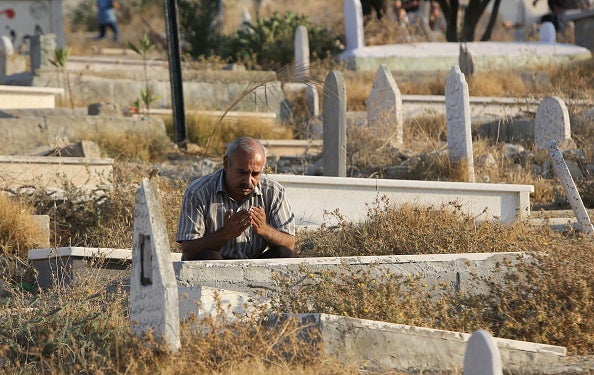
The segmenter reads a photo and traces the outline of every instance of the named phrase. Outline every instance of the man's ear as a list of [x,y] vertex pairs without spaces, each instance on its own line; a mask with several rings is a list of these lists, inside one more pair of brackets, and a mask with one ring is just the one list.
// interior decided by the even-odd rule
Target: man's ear
[[228,167],[228,163],[227,165],[228,162],[226,154],[223,158],[223,167],[226,171]]

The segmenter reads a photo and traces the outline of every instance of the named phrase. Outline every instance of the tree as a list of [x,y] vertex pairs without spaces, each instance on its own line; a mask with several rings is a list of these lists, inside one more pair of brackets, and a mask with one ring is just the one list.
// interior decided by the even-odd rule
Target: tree
[[[447,42],[451,42],[464,41],[462,42],[474,41],[476,28],[481,17],[485,11],[491,0],[470,0],[465,10],[462,25],[462,29],[460,34],[458,34],[458,12],[460,7],[459,0],[436,0],[440,6],[447,21],[446,38]],[[494,0],[492,12],[487,26],[480,40],[485,41],[489,40],[493,31],[498,14],[501,0]]]

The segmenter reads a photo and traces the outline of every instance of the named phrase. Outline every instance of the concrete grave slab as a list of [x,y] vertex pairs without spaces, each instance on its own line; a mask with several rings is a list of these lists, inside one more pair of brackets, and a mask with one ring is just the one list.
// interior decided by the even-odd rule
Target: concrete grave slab
[[497,220],[508,224],[520,218],[528,217],[530,213],[530,193],[534,192],[534,187],[530,185],[472,183],[377,179],[271,174],[268,177],[282,184],[286,190],[296,216],[296,224],[304,226],[316,226],[324,223],[331,225],[337,221],[327,214],[338,209],[347,220],[360,221],[366,219],[367,206],[386,196],[392,204],[399,206],[403,204],[439,207],[449,207],[454,202],[460,205],[462,212],[480,220]]
[[508,261],[511,265],[526,259],[522,253],[469,253],[465,254],[399,255],[383,256],[333,257],[277,259],[227,260],[223,261],[186,261],[173,263],[179,288],[188,288],[205,286],[255,295],[269,295],[278,293],[279,287],[275,277],[293,275],[299,279],[304,274],[332,271],[341,272],[353,272],[372,269],[379,277],[387,272],[399,275],[418,275],[429,285],[443,283],[455,289],[475,293],[482,293],[486,291],[485,286],[475,276],[491,276],[493,281],[499,280],[504,266]]
[[0,87],[0,110],[9,109],[19,109],[23,108],[30,109],[51,108],[55,108],[55,98],[64,94],[64,89],[60,88],[44,87],[12,86],[2,85]]
[[[307,330],[318,329],[326,352],[345,363],[354,364],[377,371],[387,370],[420,373],[430,370],[434,373],[461,373],[466,348],[471,335],[466,333],[441,330],[325,314],[310,313],[284,316],[282,318],[293,317]],[[530,367],[545,368],[559,363],[566,354],[565,347],[498,338],[492,338],[501,353],[501,362],[506,373],[523,373]]]
[[56,115],[47,115],[36,117],[25,116],[18,118],[0,118],[0,153],[7,155],[21,155],[25,150],[29,150],[37,147],[50,145],[55,147],[57,139],[68,139],[72,142],[89,139],[91,135],[108,134],[116,135],[124,133],[142,136],[160,137],[169,141],[163,120],[157,117],[143,118],[98,116]]
[[[425,72],[436,71],[447,72],[453,66],[458,64],[459,52],[459,47],[458,43],[436,42],[421,42],[418,43],[368,46],[356,49],[346,49],[337,57],[350,69],[360,71],[375,71],[380,64],[385,64],[391,71],[420,71]],[[587,48],[568,44],[556,43],[524,42],[468,42],[467,46],[474,59],[474,72],[514,69],[536,69],[540,66],[552,64],[557,65],[566,65],[590,59],[592,55]]]
[[60,285],[67,285],[84,283],[91,278],[107,283],[120,279],[130,273],[131,257],[131,249],[119,249],[72,247],[62,247],[58,248],[45,248],[28,250],[28,259],[37,271],[37,285],[44,289],[53,287],[56,283]]
[[61,188],[67,184],[89,190],[101,186],[108,186],[112,184],[113,164],[113,158],[86,158],[38,156],[12,156],[0,155],[0,189],[13,190],[25,186],[31,186],[48,189]]
[[[28,258],[38,273],[37,282],[42,289],[53,287],[53,280],[64,280],[66,284],[85,282],[90,277],[97,277],[108,282],[122,279],[129,275],[132,262],[132,249],[73,247],[66,247],[32,249],[28,251]],[[181,261],[181,253],[170,252],[171,261]]]

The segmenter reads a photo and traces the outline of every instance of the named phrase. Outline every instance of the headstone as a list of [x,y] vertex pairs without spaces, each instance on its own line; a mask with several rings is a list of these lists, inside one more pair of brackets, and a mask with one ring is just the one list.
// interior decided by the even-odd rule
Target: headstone
[[553,166],[557,175],[561,181],[562,185],[573,211],[577,221],[583,233],[594,235],[594,228],[589,217],[589,215],[585,207],[574,182],[568,167],[564,160],[562,152],[558,148],[556,140],[552,139],[546,144],[553,162]]
[[463,371],[464,375],[503,375],[501,355],[498,348],[489,332],[482,330],[473,331],[473,333],[468,341],[464,357],[464,362]]
[[468,178],[468,182],[474,182],[474,173],[470,110],[468,86],[464,76],[461,72],[459,66],[453,66],[446,82],[445,97],[447,125],[447,134],[450,159],[453,163],[463,162],[467,162]]
[[307,85],[305,92],[305,98],[306,106],[308,113],[310,119],[317,119],[319,116],[319,99],[318,92],[316,86],[312,85]]
[[343,75],[338,71],[330,71],[326,77],[323,93],[323,149],[324,171],[324,176],[346,177],[346,127],[347,123],[346,118],[346,88]]
[[30,58],[31,70],[34,72],[39,69],[51,68],[52,66],[49,61],[53,59],[56,48],[56,34],[37,34],[30,37]]
[[0,36],[0,55],[5,56],[9,56],[13,54],[14,52],[14,47],[12,42],[10,38],[6,36]]
[[539,42],[544,43],[556,43],[556,31],[554,26],[552,22],[543,22],[540,27],[539,34]]
[[383,124],[393,131],[393,137],[389,140],[390,144],[396,147],[402,146],[403,142],[403,122],[402,99],[400,91],[389,69],[383,64],[381,64],[376,75],[367,104],[367,117],[369,126],[378,126]]
[[556,140],[560,143],[571,139],[570,121],[567,108],[563,100],[557,97],[550,96],[543,99],[539,105],[536,113],[534,134],[535,136],[535,145],[537,149],[546,149],[548,140]]
[[360,0],[345,0],[343,5],[346,48],[346,50],[356,50],[364,47],[364,28],[362,7]]
[[471,77],[474,72],[474,59],[472,55],[468,49],[466,43],[461,43],[459,50],[459,66],[462,73],[466,76]]
[[306,26],[300,25],[296,28],[294,41],[295,45],[294,47],[295,51],[295,75],[298,82],[307,80],[309,76],[310,60],[310,53],[308,33]]
[[8,75],[8,57],[14,54],[14,49],[11,39],[6,36],[1,36],[0,39],[0,79]]
[[242,13],[241,22],[238,28],[238,31],[246,32],[250,33],[252,29],[247,26],[247,24],[251,23],[252,18],[251,15],[246,7],[242,7]]
[[132,259],[132,270],[130,284],[130,309],[131,331],[133,335],[140,336],[151,332],[156,339],[173,351],[178,351],[180,347],[180,330],[178,292],[177,284],[172,263],[170,257],[170,247],[160,201],[157,189],[152,181],[144,179],[136,194]]

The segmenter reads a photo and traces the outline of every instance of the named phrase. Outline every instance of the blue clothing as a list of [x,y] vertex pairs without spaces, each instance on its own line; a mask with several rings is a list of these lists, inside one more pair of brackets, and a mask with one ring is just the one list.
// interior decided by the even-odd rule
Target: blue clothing
[[116,18],[114,4],[114,0],[97,0],[99,31],[99,35],[95,38],[98,40],[104,38],[108,27],[113,31],[113,40],[117,42],[119,32]]
[[105,25],[116,22],[115,10],[113,4],[113,0],[97,0],[98,14],[98,19],[99,25]]

